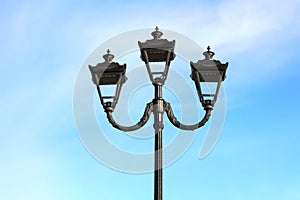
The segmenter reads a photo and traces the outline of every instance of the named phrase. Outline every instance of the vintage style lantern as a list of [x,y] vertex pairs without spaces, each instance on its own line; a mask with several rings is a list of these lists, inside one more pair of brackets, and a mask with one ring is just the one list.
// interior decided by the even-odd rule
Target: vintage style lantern
[[[159,81],[160,81],[164,82],[166,79],[170,65],[170,63],[175,57],[174,49],[175,47],[175,40],[171,41],[169,41],[166,39],[161,39],[161,36],[164,34],[156,27],[155,31],[151,33],[154,38],[145,42],[144,43],[139,41],[138,43],[141,53],[141,59],[145,62],[146,66],[150,79],[153,83]],[[151,69],[150,62],[165,62],[165,65],[163,70],[159,71],[155,71]]]
[[[192,73],[191,72],[191,77],[195,84],[198,94],[200,100],[203,106],[210,104],[213,106],[217,99],[219,91],[221,84],[221,82],[225,80],[226,76],[226,71],[228,66],[228,62],[227,61],[224,65],[218,60],[214,60],[213,57],[215,54],[214,52],[210,51],[210,47],[208,45],[207,49],[208,50],[202,54],[206,57],[202,60],[200,60],[196,63],[190,62],[191,69]],[[204,85],[200,83],[214,84],[216,86],[213,88],[210,87],[208,93],[203,93],[203,89]]]
[[[126,64],[122,65],[116,62],[112,62],[114,55],[110,54],[110,50],[107,50],[107,54],[103,55],[103,57],[105,61],[103,63],[99,63],[95,66],[88,65],[92,75],[92,79],[94,83],[97,87],[97,89],[101,103],[104,108],[104,109],[111,108],[109,109],[114,109],[118,101],[119,96],[123,83],[125,83],[126,79],[127,79],[125,75],[126,69]],[[101,91],[101,87],[107,87],[105,86],[109,86],[111,91],[111,95],[103,95]]]

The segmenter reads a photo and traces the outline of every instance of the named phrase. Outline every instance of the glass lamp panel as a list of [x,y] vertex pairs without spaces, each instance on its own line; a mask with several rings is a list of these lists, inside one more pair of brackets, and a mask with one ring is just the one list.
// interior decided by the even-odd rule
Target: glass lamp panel
[[215,97],[217,91],[218,83],[216,82],[201,82],[200,85],[202,93],[203,99],[206,100],[211,100],[213,101]]

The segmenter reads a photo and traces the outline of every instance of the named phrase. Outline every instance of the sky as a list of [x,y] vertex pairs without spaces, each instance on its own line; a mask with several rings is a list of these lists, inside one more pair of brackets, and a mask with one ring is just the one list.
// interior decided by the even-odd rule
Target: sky
[[[299,152],[300,109],[299,100],[300,61],[297,56],[300,52],[300,17],[298,13],[300,2],[296,0],[276,1],[239,0],[187,1],[83,1],[9,1],[3,0],[0,9],[0,114],[1,125],[0,132],[0,199],[11,200],[60,200],[64,199],[80,200],[153,199],[153,175],[150,171],[143,173],[133,173],[111,167],[100,161],[87,144],[86,138],[93,142],[101,155],[105,155],[117,163],[117,156],[101,146],[99,141],[89,137],[100,132],[93,132],[89,125],[90,119],[76,110],[76,102],[95,96],[87,107],[95,109],[92,114],[110,142],[127,152],[142,153],[152,152],[153,137],[144,134],[152,127],[151,122],[140,132],[145,138],[127,135],[112,128],[108,123],[96,97],[86,64],[95,64],[103,61],[101,57],[112,40],[130,33],[134,41],[150,39],[152,35],[137,35],[138,30],[149,31],[158,25],[165,34],[164,38],[171,40],[176,36],[177,56],[164,91],[176,114],[189,122],[197,119],[198,113],[188,106],[193,98],[187,100],[177,81],[183,77],[187,92],[194,92],[192,83],[187,81],[190,72],[189,63],[182,55],[195,49],[183,42],[192,40],[204,50],[208,44],[216,54],[215,58],[229,63],[223,96],[217,103],[223,113],[216,108],[209,123],[204,128],[186,135],[193,137],[191,144],[176,160],[164,168],[164,199],[248,200],[259,199],[267,200],[300,199],[300,167]],[[129,114],[133,121],[137,120],[145,105],[152,97],[151,85],[144,76],[144,87],[131,85],[140,81],[134,76],[139,68],[129,67],[142,64],[138,53],[120,43],[111,50],[117,61],[128,63],[128,83],[122,94],[129,96]],[[215,124],[221,129],[212,149],[204,157],[198,156]],[[165,120],[164,144],[172,144],[176,135],[182,135]],[[89,96],[76,96],[81,72],[86,77],[83,88]],[[121,56],[119,49],[132,51]],[[202,58],[201,51],[192,53]],[[80,124],[86,127],[86,132],[79,128]],[[180,110],[181,106],[192,110]]]

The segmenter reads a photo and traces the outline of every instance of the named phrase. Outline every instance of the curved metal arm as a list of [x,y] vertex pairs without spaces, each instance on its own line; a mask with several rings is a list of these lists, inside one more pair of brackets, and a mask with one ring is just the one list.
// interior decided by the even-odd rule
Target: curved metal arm
[[108,109],[105,109],[105,111],[107,115],[108,120],[112,125],[114,127],[118,129],[126,132],[129,131],[134,131],[140,128],[146,124],[149,119],[151,113],[153,109],[153,103],[151,102],[149,103],[147,103],[144,113],[142,117],[138,123],[132,126],[123,126],[117,123],[113,118],[112,114],[112,110]]
[[175,117],[172,109],[170,103],[166,102],[164,102],[164,105],[166,113],[170,122],[176,127],[183,130],[194,130],[199,128],[203,126],[208,120],[211,114],[212,108],[212,106],[207,106],[204,108],[206,112],[205,115],[201,121],[195,124],[191,125],[187,125],[183,124],[176,119],[178,118]]

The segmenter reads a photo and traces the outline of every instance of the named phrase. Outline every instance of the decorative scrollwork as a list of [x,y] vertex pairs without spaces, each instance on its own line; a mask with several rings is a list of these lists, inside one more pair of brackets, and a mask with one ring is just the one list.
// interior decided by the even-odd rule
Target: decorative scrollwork
[[195,124],[191,125],[187,125],[183,124],[176,119],[178,118],[175,117],[171,106],[170,103],[166,102],[164,102],[164,107],[169,120],[174,126],[180,129],[185,130],[194,130],[199,128],[205,125],[205,123],[209,120],[210,114],[211,116],[212,107],[206,107],[205,110],[206,112],[204,116],[201,121]]
[[108,120],[112,125],[114,127],[118,129],[126,132],[130,131],[134,131],[142,127],[146,124],[150,117],[151,112],[152,114],[153,108],[153,103],[151,102],[147,104],[143,115],[138,123],[132,126],[123,126],[117,123],[114,119],[112,114],[112,110],[106,109],[105,111],[107,115]]

